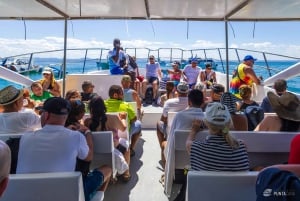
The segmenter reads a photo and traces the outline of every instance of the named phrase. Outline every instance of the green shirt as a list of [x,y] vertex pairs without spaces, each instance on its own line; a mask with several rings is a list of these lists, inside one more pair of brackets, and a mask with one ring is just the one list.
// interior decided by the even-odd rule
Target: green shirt
[[107,111],[108,112],[125,112],[127,113],[129,122],[136,117],[135,111],[134,110],[132,106],[126,102],[125,102],[122,100],[112,99],[110,98],[104,101]]
[[35,101],[39,101],[43,102],[47,100],[48,98],[53,97],[50,93],[51,92],[45,91],[44,91],[42,96],[36,96],[35,94],[31,94],[30,97],[31,99]]

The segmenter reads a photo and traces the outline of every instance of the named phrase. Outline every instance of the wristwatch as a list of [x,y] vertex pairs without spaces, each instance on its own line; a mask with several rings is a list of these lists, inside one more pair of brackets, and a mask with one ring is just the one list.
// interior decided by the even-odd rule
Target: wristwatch
[[90,130],[86,130],[84,133],[84,136],[87,136],[88,133],[92,133],[91,132]]

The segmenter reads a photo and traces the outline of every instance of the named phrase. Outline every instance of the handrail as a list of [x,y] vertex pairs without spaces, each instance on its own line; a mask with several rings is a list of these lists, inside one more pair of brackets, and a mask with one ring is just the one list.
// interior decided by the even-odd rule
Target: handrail
[[[225,48],[203,48],[193,49],[171,48],[158,48],[154,49],[148,48],[133,48],[129,47],[124,49],[126,53],[134,50],[133,55],[138,59],[144,59],[148,58],[150,54],[157,55],[157,61],[166,63],[171,62],[176,59],[177,60],[185,61],[190,58],[195,57],[209,59],[211,58],[216,61],[219,62],[222,67],[223,72],[225,73],[225,69],[224,65],[226,62],[224,55]],[[246,54],[253,54],[257,57],[261,57],[260,61],[264,61],[264,65],[259,67],[268,71],[268,75],[272,77],[272,71],[276,73],[276,69],[272,69],[272,68],[269,64],[267,56],[279,57],[283,58],[288,59],[300,60],[300,57],[296,57],[273,53],[254,50],[245,49],[239,48],[228,48],[230,61],[233,62],[240,63],[242,58]],[[105,54],[105,50],[107,52],[111,49],[105,48],[71,48],[66,50],[69,52],[74,51],[83,51],[85,52],[84,56],[79,58],[80,62],[82,62],[82,73],[86,72],[86,65],[87,61],[91,60],[95,60],[99,63],[103,62],[107,62],[107,54]],[[55,50],[51,50],[20,54],[6,57],[4,58],[8,58],[21,57],[28,56],[31,65],[32,63],[33,57],[39,57],[36,55],[47,53],[59,52],[63,52],[63,49],[59,49]],[[93,57],[87,57],[91,51],[99,51],[99,53],[93,53],[99,56]],[[245,52],[242,56],[241,52]],[[67,59],[70,61],[73,59]]]

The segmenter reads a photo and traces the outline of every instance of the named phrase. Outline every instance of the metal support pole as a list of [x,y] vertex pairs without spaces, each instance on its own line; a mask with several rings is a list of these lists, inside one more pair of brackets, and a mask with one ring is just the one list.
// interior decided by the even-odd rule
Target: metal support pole
[[225,20],[225,38],[226,54],[226,86],[228,92],[229,90],[229,57],[228,42],[228,22],[226,18]]
[[63,59],[63,84],[62,95],[64,98],[65,94],[65,90],[66,86],[65,85],[66,69],[66,59],[67,51],[66,53],[67,49],[67,18],[65,18],[64,23],[65,27],[64,25],[64,44]]

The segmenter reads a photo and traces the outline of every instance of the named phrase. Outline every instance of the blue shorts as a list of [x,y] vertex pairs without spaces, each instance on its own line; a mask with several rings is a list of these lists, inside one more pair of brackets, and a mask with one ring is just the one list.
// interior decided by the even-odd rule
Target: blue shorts
[[159,82],[159,79],[156,77],[151,77],[147,78],[147,79],[150,84],[151,84],[155,81]]
[[141,131],[141,121],[137,120],[135,122],[131,123],[130,128],[130,129],[129,133],[130,137],[135,134],[139,134]]
[[99,188],[100,188],[104,181],[104,177],[103,173],[96,169],[92,170],[94,171],[88,173],[88,175],[83,177],[83,182],[84,190],[85,200],[88,201],[90,200]]
[[192,89],[192,87],[196,85],[196,83],[191,83],[193,84],[189,84],[189,88]]

